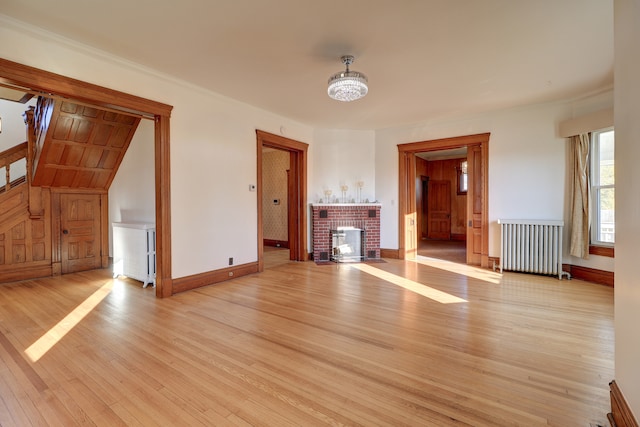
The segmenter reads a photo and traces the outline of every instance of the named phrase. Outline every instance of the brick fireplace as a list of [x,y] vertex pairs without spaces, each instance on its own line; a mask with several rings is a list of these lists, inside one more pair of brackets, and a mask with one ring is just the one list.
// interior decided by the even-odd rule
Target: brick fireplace
[[363,259],[380,259],[380,216],[381,204],[373,203],[329,204],[315,203],[310,205],[312,210],[312,238],[313,260],[319,262],[332,260],[333,248],[332,234],[337,230],[351,227],[364,230],[364,248]]

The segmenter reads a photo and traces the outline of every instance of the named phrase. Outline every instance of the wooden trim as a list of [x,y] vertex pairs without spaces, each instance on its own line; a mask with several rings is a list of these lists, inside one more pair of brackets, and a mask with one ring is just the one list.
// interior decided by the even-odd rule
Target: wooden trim
[[563,264],[563,270],[568,272],[573,278],[583,280],[590,282],[614,287],[614,272],[605,271],[581,266],[567,264]]
[[614,247],[600,246],[589,245],[589,254],[613,258],[615,257],[615,251]]
[[[405,206],[406,201],[409,197],[407,187],[411,181],[406,179],[408,173],[407,168],[407,157],[415,155],[412,153],[403,153],[399,147],[398,163],[398,167],[400,182],[398,196],[398,224],[399,228],[398,235],[398,259],[404,259],[405,243],[406,238],[405,233],[405,214],[407,210]],[[381,256],[384,257],[381,250]]]
[[258,267],[258,271],[260,272],[264,271],[264,250],[262,242],[264,241],[264,231],[263,208],[263,188],[262,184],[263,166],[263,143],[259,134],[257,134],[256,156],[257,168],[256,194],[257,200],[257,237],[258,245],[257,249]]
[[101,250],[101,267],[106,269],[109,265],[109,230],[110,226],[109,219],[109,214],[108,193],[104,193],[100,195],[100,228]]
[[638,427],[639,424],[616,382],[614,380],[610,382],[610,385],[611,412],[607,416],[613,427]]
[[480,144],[482,160],[482,178],[483,182],[482,187],[482,244],[481,267],[485,268],[489,267],[489,184],[489,144],[490,132],[477,137],[482,141]]
[[56,191],[50,191],[51,209],[50,215],[51,221],[51,251],[52,275],[60,275],[62,270],[61,255],[61,237],[60,233],[61,227],[61,210],[60,197],[61,193]]
[[477,134],[431,140],[402,144],[398,144],[398,148],[399,152],[409,152],[414,153],[432,151],[444,149],[457,148],[472,145],[478,145],[489,141],[490,133],[484,133],[480,134]]
[[0,167],[5,167],[11,164],[17,160],[23,158],[27,156],[28,147],[27,142],[23,142],[8,149],[0,152]]
[[[173,294],[171,272],[171,230],[170,213],[171,209],[170,194],[170,140],[169,125],[172,106],[60,75],[0,58],[0,83],[18,86],[33,91],[43,92],[96,106],[137,114],[155,119],[155,188],[156,212],[156,284],[156,297],[168,296]],[[52,269],[54,274],[60,271],[59,260],[53,260]],[[56,212],[53,205],[52,199],[52,212]]]
[[173,292],[174,294],[225,281],[252,274],[258,272],[258,263],[256,262],[240,265],[239,265],[197,274],[180,278],[173,279]]
[[460,241],[466,241],[467,239],[467,238],[466,234],[458,234],[452,233],[451,235],[451,239],[449,240]]
[[381,248],[380,250],[381,258],[397,259],[401,259],[400,256],[400,250],[398,249],[385,249]]
[[256,155],[257,161],[257,212],[258,272],[264,271],[263,229],[262,180],[262,151],[264,147],[268,147],[288,151],[291,157],[290,164],[291,177],[295,190],[294,194],[289,194],[289,209],[294,209],[298,212],[292,216],[298,219],[297,224],[291,224],[289,230],[295,230],[295,239],[290,235],[290,259],[298,261],[306,261],[309,255],[307,249],[307,218],[308,214],[307,203],[307,158],[308,144],[256,129],[257,149]]
[[54,275],[52,265],[48,259],[44,261],[26,263],[22,266],[5,270],[0,269],[0,283],[29,279],[33,279],[43,277],[48,277]]
[[289,242],[287,241],[276,240],[270,239],[263,239],[263,245],[266,246],[272,247],[289,248]]
[[155,130],[154,134],[155,146],[155,192],[156,248],[156,297],[168,297],[174,293],[172,282],[172,257],[171,234],[171,195],[170,190],[171,186],[170,167],[170,115],[156,115],[155,120]]
[[19,86],[32,91],[47,93],[88,103],[96,106],[119,109],[124,108],[142,116],[157,115],[169,116],[173,107],[168,105],[104,87],[67,77],[0,58],[0,83]]

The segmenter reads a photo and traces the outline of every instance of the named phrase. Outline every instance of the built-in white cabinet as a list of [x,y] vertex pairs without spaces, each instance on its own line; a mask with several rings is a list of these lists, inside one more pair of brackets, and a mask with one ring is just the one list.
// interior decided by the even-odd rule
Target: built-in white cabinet
[[113,277],[116,278],[121,275],[129,277],[143,282],[143,288],[151,284],[155,287],[156,259],[155,244],[156,236],[154,224],[127,222],[112,223],[113,231]]

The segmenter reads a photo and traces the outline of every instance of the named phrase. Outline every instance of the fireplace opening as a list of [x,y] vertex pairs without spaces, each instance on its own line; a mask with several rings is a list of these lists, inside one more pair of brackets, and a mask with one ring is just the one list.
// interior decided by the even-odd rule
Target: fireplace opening
[[331,251],[331,260],[335,262],[356,262],[365,260],[365,230],[358,228],[344,226],[346,227],[336,227],[338,229],[330,230],[332,246]]

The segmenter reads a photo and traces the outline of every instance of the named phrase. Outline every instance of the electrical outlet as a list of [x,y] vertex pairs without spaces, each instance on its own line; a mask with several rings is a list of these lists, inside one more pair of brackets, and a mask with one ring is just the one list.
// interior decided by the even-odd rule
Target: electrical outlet
[[229,257],[229,264],[230,266],[233,265],[233,257]]

